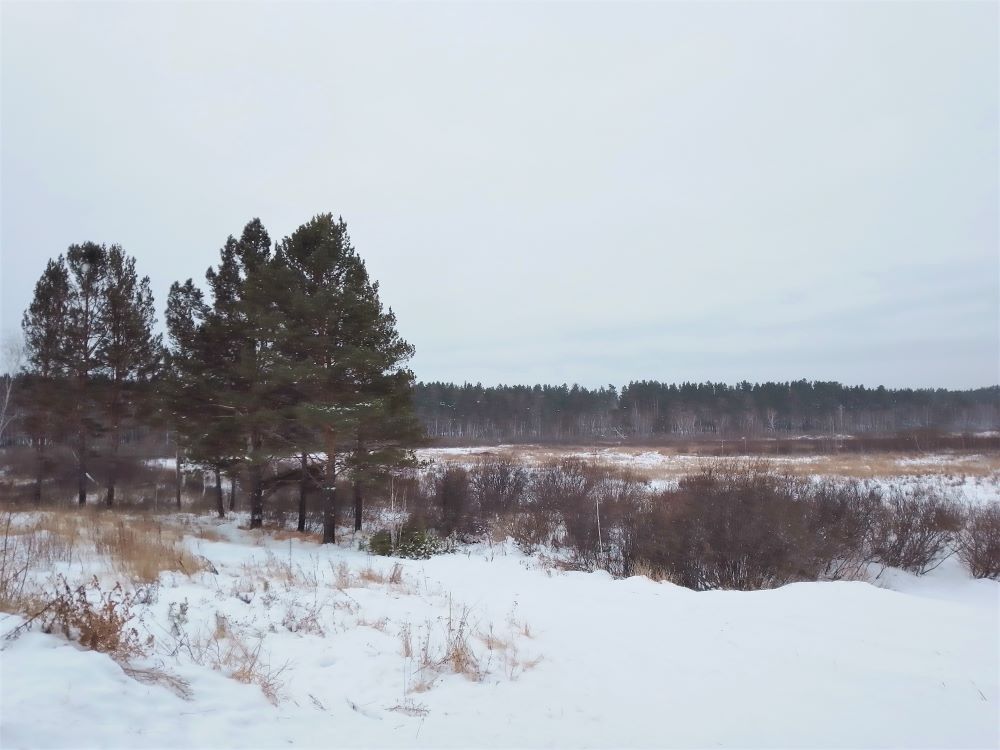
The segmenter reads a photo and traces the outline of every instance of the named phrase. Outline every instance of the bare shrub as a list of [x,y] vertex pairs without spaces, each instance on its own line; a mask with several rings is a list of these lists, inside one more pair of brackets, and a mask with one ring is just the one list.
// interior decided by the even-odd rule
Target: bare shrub
[[634,558],[655,569],[662,569],[684,586],[698,590],[718,588],[749,590],[771,587],[798,580],[816,580],[822,571],[810,544],[806,508],[798,502],[802,487],[796,480],[776,475],[762,461],[721,463],[682,480],[678,490],[655,497],[648,516],[637,530]]
[[468,473],[464,468],[457,466],[449,466],[436,479],[436,494],[440,517],[440,531],[446,536],[459,531],[470,531],[470,482]]
[[538,507],[531,506],[516,512],[497,517],[490,523],[489,534],[492,539],[501,539],[509,538],[515,542],[521,550],[527,553],[534,552],[538,547],[553,544],[560,520]]
[[933,569],[954,552],[952,544],[963,523],[963,511],[956,502],[927,487],[915,487],[906,492],[895,488],[884,501],[882,510],[875,516],[872,534],[872,551],[874,558],[884,566],[900,568],[921,575]]
[[508,456],[493,456],[482,459],[474,466],[469,475],[472,492],[480,513],[487,517],[516,510],[522,503],[527,485],[527,473],[523,467]]
[[540,468],[534,472],[531,484],[532,505],[530,510],[545,519],[539,523],[540,531],[552,530],[551,542],[557,545],[567,545],[576,550],[579,556],[590,561],[597,560],[598,542],[596,507],[592,494],[593,489],[600,479],[600,469],[581,461],[569,460]]
[[875,560],[874,538],[884,511],[882,491],[857,481],[837,482],[826,481],[810,490],[803,502],[808,503],[808,526],[818,564],[823,566],[823,578],[830,580],[855,579],[862,578],[867,565]]
[[135,595],[124,591],[119,583],[109,590],[103,590],[95,576],[90,583],[72,588],[63,575],[58,575],[55,591],[40,596],[38,600],[44,602],[24,623],[5,637],[12,640],[38,622],[45,633],[60,631],[67,639],[79,642],[84,648],[109,654],[119,662],[145,655],[153,642],[152,635],[144,640],[140,638],[138,630],[129,624],[134,616]]
[[404,658],[411,658],[413,655],[413,650],[411,626],[408,622],[401,626],[399,634],[401,645],[401,653]]
[[959,534],[958,555],[973,577],[1000,579],[1000,506],[993,504],[970,510],[966,524]]

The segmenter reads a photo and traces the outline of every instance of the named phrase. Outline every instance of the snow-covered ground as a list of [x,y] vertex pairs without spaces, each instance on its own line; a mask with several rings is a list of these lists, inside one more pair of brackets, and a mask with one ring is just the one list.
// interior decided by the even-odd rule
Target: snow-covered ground
[[[10,748],[538,747],[996,747],[1000,741],[1000,583],[973,580],[952,560],[922,579],[890,570],[875,585],[860,582],[800,583],[769,591],[699,593],[642,578],[615,580],[602,573],[562,572],[509,546],[481,546],[423,561],[371,557],[355,548],[276,539],[238,529],[236,523],[194,519],[192,528],[209,527],[215,541],[188,535],[184,543],[211,562],[217,573],[162,573],[153,601],[140,607],[139,631],[155,636],[154,652],[138,665],[167,671],[190,682],[189,696],[128,677],[112,659],[36,629],[5,643],[0,654],[0,746]],[[211,666],[236,641],[260,654],[263,672],[280,684],[276,706],[256,684],[242,684]],[[101,560],[79,553],[58,569],[76,581],[96,573],[107,586],[118,578]],[[472,649],[459,674],[443,659],[449,639]],[[20,619],[0,615],[0,632],[8,632]]]

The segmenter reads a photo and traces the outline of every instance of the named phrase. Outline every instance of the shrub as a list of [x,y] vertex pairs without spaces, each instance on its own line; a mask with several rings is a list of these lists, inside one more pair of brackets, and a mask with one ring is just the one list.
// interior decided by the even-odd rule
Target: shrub
[[394,548],[391,532],[385,528],[372,534],[367,543],[367,550],[373,554],[383,556],[391,556],[393,552]]
[[432,531],[405,525],[397,534],[387,529],[380,530],[371,535],[367,545],[367,550],[373,554],[384,556],[394,556],[413,559],[428,559],[432,556],[444,552],[447,548],[445,542]]
[[882,492],[876,487],[866,486],[857,481],[843,482],[827,481],[813,488],[803,501],[808,505],[808,527],[818,564],[823,567],[823,578],[830,580],[855,579],[862,577],[865,567],[875,559],[874,537],[878,522],[884,512]]
[[907,492],[896,489],[884,500],[883,507],[875,516],[872,531],[872,556],[884,566],[900,568],[921,575],[935,568],[954,551],[953,543],[963,524],[963,511],[957,503],[926,487],[916,487]]
[[436,496],[440,514],[440,528],[443,534],[448,535],[460,530],[466,530],[469,525],[469,507],[470,485],[468,473],[465,469],[457,466],[449,466],[436,480]]
[[558,522],[540,508],[532,507],[516,512],[507,514],[496,518],[491,526],[490,533],[493,539],[500,539],[511,538],[524,553],[530,553],[540,546],[548,545],[553,542]]
[[[592,495],[593,489],[601,477],[598,468],[580,461],[565,461],[536,470],[531,481],[532,511],[547,517],[553,530],[551,541],[557,544],[564,544],[574,549],[581,559],[591,563],[596,561],[599,545],[597,529],[596,505]],[[556,528],[562,533],[557,535]]]
[[517,509],[523,501],[527,482],[527,473],[523,467],[508,457],[490,457],[480,461],[470,472],[470,481],[474,497],[482,514],[489,516],[507,512]]
[[803,485],[795,479],[774,475],[763,462],[724,463],[682,480],[677,491],[664,493],[655,499],[645,522],[637,527],[633,560],[651,568],[665,571],[681,585],[698,590],[721,588],[748,590],[777,586],[796,580],[816,580],[821,572],[813,546],[809,543],[808,508],[798,501]]
[[1000,579],[1000,506],[994,504],[972,509],[969,513],[966,525],[959,534],[958,553],[961,560],[975,578],[985,578]]
[[66,638],[79,642],[83,647],[108,654],[120,661],[145,655],[153,640],[152,635],[142,641],[136,628],[128,625],[133,618],[133,607],[137,595],[125,592],[119,583],[107,591],[103,590],[95,576],[90,583],[72,588],[61,574],[57,580],[56,591],[47,597],[48,601],[21,625],[7,635],[8,639],[15,638],[37,622],[41,624],[43,632],[60,631]]

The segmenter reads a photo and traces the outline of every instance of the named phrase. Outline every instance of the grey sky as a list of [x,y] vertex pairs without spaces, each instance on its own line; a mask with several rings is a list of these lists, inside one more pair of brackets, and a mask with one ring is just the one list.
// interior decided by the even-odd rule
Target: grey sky
[[868,384],[971,387],[1000,381],[1000,255],[998,237],[998,5],[992,2],[464,4],[2,3],[2,327],[15,332],[46,259],[83,240],[121,243],[152,278],[160,312],[171,280],[202,277],[227,236],[257,215],[278,239],[317,212],[340,213],[417,354],[412,365],[419,379],[600,384],[647,378],[664,380],[829,379]]

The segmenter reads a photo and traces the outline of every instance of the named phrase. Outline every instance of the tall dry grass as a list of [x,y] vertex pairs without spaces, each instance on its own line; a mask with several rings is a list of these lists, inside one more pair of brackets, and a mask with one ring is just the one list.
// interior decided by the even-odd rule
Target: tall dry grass
[[208,565],[205,559],[192,553],[184,544],[182,531],[160,521],[149,518],[127,518],[115,517],[109,514],[94,515],[90,532],[97,553],[106,557],[117,571],[134,581],[148,583],[156,581],[163,572],[172,571],[190,575],[206,569]]

